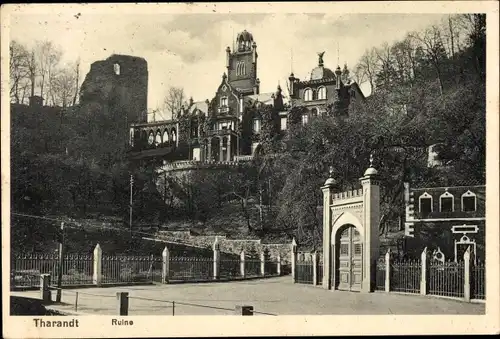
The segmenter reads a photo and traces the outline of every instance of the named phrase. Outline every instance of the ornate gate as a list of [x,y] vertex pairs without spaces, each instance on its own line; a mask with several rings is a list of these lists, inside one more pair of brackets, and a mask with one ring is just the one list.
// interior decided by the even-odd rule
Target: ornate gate
[[339,260],[338,271],[339,282],[338,287],[339,290],[354,291],[361,291],[363,262],[362,257],[362,240],[360,234],[354,226],[349,225],[341,232],[338,241],[339,254],[338,255]]

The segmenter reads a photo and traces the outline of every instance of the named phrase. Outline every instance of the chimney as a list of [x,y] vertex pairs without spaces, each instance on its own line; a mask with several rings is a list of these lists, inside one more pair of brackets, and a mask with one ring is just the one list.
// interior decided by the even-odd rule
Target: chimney
[[294,73],[291,73],[288,79],[289,79],[289,88],[290,94],[289,92],[290,98],[294,98],[295,91],[295,87],[294,86],[295,80]]
[[29,97],[29,106],[32,107],[42,107],[43,105],[43,98],[40,96],[33,96]]
[[231,50],[229,46],[226,49],[226,66],[229,70],[230,66],[230,56]]
[[339,66],[338,66],[335,72],[336,78],[336,89],[339,90],[340,90],[341,80],[342,71],[341,70]]

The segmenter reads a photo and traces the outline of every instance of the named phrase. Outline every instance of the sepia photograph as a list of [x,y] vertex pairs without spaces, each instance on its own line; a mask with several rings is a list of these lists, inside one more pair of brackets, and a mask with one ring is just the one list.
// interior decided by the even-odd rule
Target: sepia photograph
[[[462,326],[472,333],[498,333],[498,201],[498,2],[474,2],[430,4],[428,10],[416,12],[425,4],[416,2],[375,4],[277,3],[262,4],[210,3],[178,4],[2,5],[2,235],[4,322],[11,323],[7,337],[181,336],[343,334],[324,325],[346,319],[357,334],[391,334],[390,323],[402,334],[422,333],[421,316],[445,334],[455,333]],[[248,322],[262,321],[265,330],[248,329]],[[235,326],[227,330],[214,324]]]

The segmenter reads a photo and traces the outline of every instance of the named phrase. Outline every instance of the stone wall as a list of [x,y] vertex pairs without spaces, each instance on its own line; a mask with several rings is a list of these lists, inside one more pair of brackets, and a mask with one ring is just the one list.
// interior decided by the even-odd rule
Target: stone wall
[[190,231],[159,231],[157,234],[157,238],[161,240],[190,244],[194,246],[201,247],[212,248],[212,247],[217,237],[221,252],[237,255],[243,250],[248,254],[252,253],[257,255],[262,251],[266,251],[271,259],[275,260],[279,253],[283,262],[290,262],[291,256],[291,243],[281,244],[272,244],[262,243],[260,239],[229,239],[225,236],[217,235],[192,235]]

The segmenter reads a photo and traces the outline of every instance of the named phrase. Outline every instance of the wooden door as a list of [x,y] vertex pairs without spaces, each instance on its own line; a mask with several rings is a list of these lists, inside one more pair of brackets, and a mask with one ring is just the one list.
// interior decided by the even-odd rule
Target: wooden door
[[362,243],[360,235],[354,226],[349,226],[342,231],[338,240],[339,249],[338,254],[338,272],[339,280],[338,289],[340,290],[353,291],[361,291],[362,275]]

